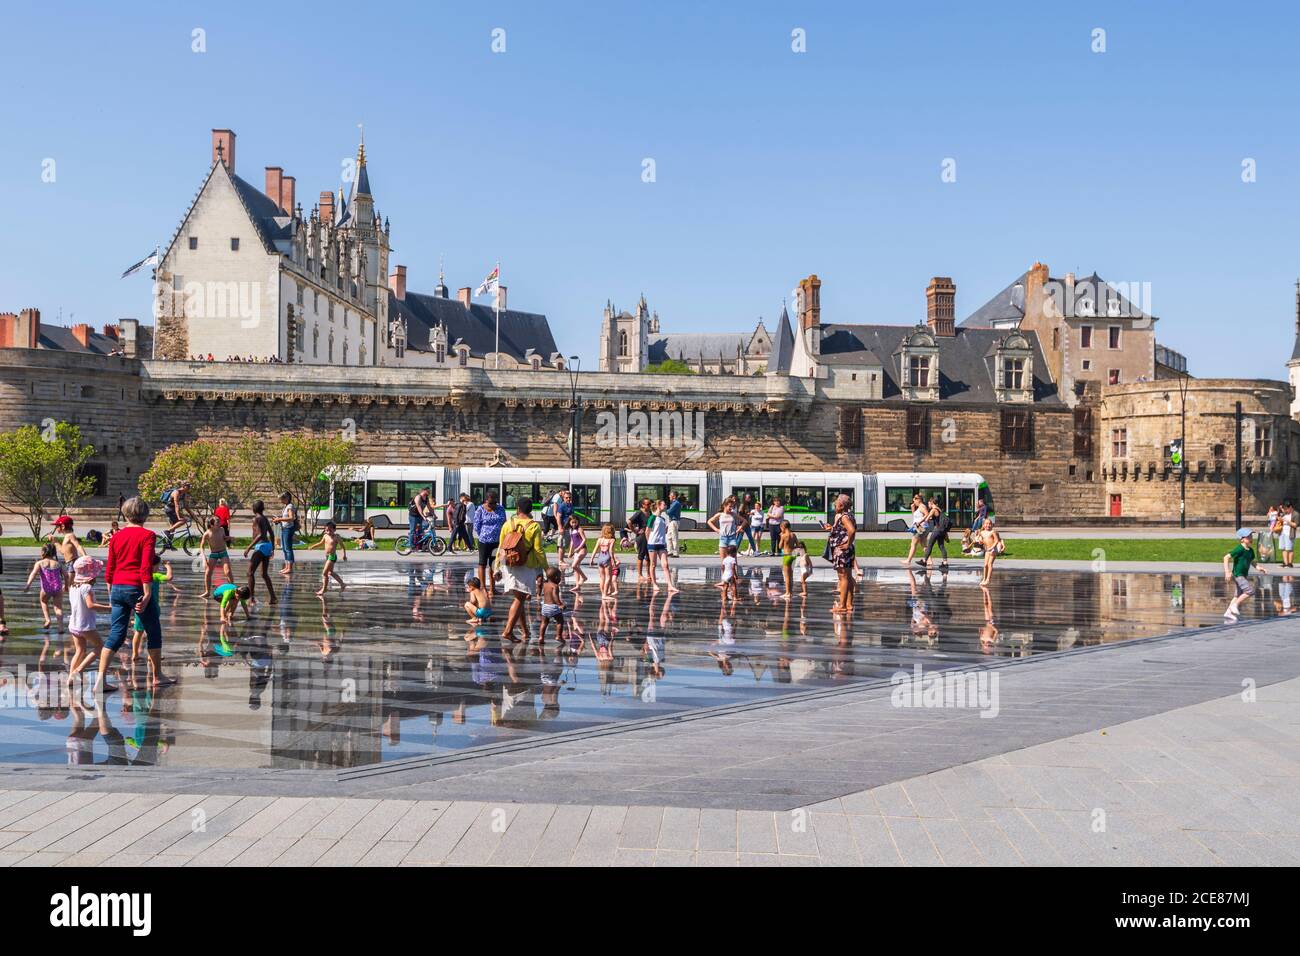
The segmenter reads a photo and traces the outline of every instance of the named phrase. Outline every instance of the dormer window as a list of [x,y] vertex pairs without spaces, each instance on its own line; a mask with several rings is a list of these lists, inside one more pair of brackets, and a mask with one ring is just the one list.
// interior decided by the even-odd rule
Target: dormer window
[[458,350],[458,363],[460,367],[466,367],[468,364],[468,359],[469,351],[467,347],[460,347]]
[[541,360],[539,356],[534,356],[531,360],[531,366],[533,371],[540,371],[541,365]]
[[928,388],[930,377],[930,356],[913,355],[909,357],[908,376],[908,385],[917,388]]
[[441,343],[437,343],[434,350],[435,356],[435,361],[439,364],[443,364],[446,359],[446,351],[445,346]]
[[1009,403],[1031,403],[1033,399],[1033,352],[1028,338],[1017,330],[1013,330],[996,342],[986,355],[986,360],[991,360],[990,371],[998,402]]

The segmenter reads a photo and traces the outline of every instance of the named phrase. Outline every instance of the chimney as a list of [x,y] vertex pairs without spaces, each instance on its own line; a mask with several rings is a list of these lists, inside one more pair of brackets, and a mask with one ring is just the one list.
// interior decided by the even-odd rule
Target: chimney
[[138,336],[139,324],[138,320],[130,318],[124,318],[120,320],[121,340],[123,344],[123,354],[128,358],[136,358],[138,354]]
[[106,337],[116,340],[120,339],[119,332],[119,327],[115,324],[105,324],[102,330],[102,334]]
[[397,265],[391,274],[388,279],[389,286],[398,300],[402,301],[406,299],[407,276],[407,270],[405,265]]
[[334,194],[329,191],[321,191],[319,197],[320,220],[330,226],[334,225]]
[[463,287],[458,289],[457,300],[467,309],[469,309],[471,305],[471,301],[472,291],[470,287]]
[[235,155],[236,135],[233,131],[226,129],[212,129],[212,163],[217,161],[219,153],[232,176],[235,172]]
[[950,337],[955,335],[955,285],[950,277],[937,276],[932,278],[926,289],[927,307],[927,323],[932,335]]
[[496,307],[501,311],[507,311],[507,287],[504,285],[498,285],[497,290],[497,294]]
[[1046,294],[1046,286],[1049,280],[1049,272],[1048,267],[1040,262],[1036,262],[1028,271],[1025,282],[1024,301],[1024,320],[1029,324],[1029,328],[1035,328],[1037,323],[1044,317],[1044,305]]
[[805,330],[820,327],[820,292],[821,280],[814,274],[804,279],[800,280],[799,287],[801,291],[802,308],[798,318],[800,330]]
[[296,177],[284,176],[281,183],[280,204],[286,215],[293,216],[295,212],[296,200]]
[[89,347],[89,340],[91,332],[90,325],[83,323],[73,324],[70,330],[74,338],[85,348]]
[[282,193],[283,171],[282,167],[265,167],[265,183],[264,194],[283,209],[281,203]]
[[15,347],[38,348],[40,335],[40,314],[39,310],[32,308],[21,310],[16,324],[13,343]]

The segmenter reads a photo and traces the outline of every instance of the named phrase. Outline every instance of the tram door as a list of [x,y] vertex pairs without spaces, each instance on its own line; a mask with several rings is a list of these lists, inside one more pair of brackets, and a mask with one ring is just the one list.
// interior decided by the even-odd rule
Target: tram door
[[854,515],[856,521],[860,521],[855,498],[855,489],[851,487],[832,487],[828,486],[826,490],[825,509],[826,523],[830,523],[834,510],[834,504],[841,493],[848,496],[850,500],[850,513]]
[[355,524],[365,522],[364,482],[349,482],[334,485],[333,490],[334,499],[333,520],[340,524]]
[[956,528],[969,528],[973,522],[975,513],[976,491],[970,488],[948,488],[947,512]]

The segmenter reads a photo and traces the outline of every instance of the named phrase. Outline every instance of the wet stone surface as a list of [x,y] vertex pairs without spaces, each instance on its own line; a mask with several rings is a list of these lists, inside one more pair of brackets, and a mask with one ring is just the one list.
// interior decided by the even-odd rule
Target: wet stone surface
[[[784,600],[780,567],[744,568],[735,607],[722,603],[715,567],[674,567],[679,593],[652,592],[625,563],[617,600],[601,601],[594,581],[569,600],[566,634],[551,631],[539,647],[538,601],[531,601],[531,643],[502,641],[505,600],[485,627],[468,624],[461,606],[466,565],[393,560],[340,567],[349,589],[317,598],[318,566],[305,565],[289,586],[273,574],[280,599],[223,628],[216,602],[199,596],[202,575],[180,565],[162,596],[165,666],[179,683],[152,691],[142,662],[113,672],[122,689],[99,700],[89,686],[67,681],[68,634],[57,627],[43,628],[35,595],[7,588],[9,637],[0,647],[0,763],[245,768],[339,769],[489,745],[882,679],[920,664],[926,669],[963,667],[1222,624],[1231,584],[1216,576],[1031,571],[999,566],[989,587],[980,588],[975,567],[925,575],[900,568],[866,570],[852,617],[832,614],[835,577],[820,567],[808,582],[807,595]],[[1270,574],[1241,612],[1243,621],[1292,612],[1294,580]]]

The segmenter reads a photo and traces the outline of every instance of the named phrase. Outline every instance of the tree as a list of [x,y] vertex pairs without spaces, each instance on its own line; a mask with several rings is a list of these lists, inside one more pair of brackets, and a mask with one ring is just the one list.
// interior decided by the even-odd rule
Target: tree
[[288,492],[308,533],[314,535],[317,521],[316,510],[313,506],[322,480],[331,485],[352,481],[355,473],[355,444],[341,437],[317,437],[288,435],[275,440],[265,447],[265,475],[268,486],[278,493]]
[[50,449],[47,459],[47,479],[51,499],[60,514],[66,514],[81,501],[94,493],[96,483],[93,477],[84,474],[84,465],[94,453],[93,446],[82,444],[79,426],[64,422],[60,422],[44,432]]
[[185,481],[191,482],[190,503],[203,525],[222,497],[234,497],[230,473],[232,456],[226,446],[204,439],[199,439],[191,442],[169,446],[158,453],[149,469],[139,477],[137,485],[141,496],[155,510],[161,509],[162,494]]
[[9,510],[24,517],[34,538],[39,538],[44,513],[51,500],[50,487],[47,478],[51,452],[50,443],[44,440],[41,430],[33,425],[21,426],[16,432],[0,434],[0,496],[7,504]]
[[643,371],[648,374],[666,374],[691,375],[696,374],[685,361],[674,359],[667,359],[662,362],[647,366]]
[[246,437],[231,451],[228,472],[228,481],[231,493],[230,499],[233,506],[248,507],[261,491],[268,486],[265,458],[266,443],[258,438]]

